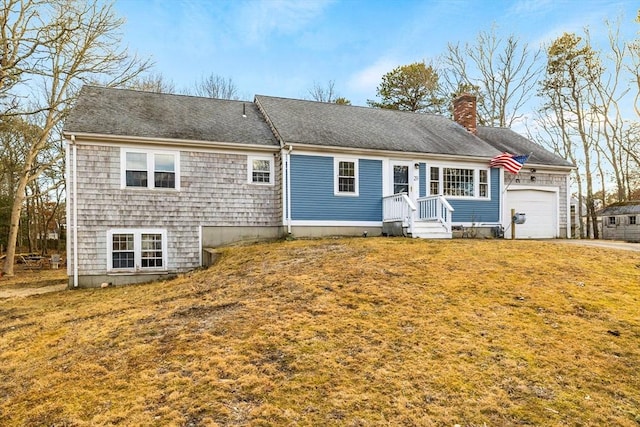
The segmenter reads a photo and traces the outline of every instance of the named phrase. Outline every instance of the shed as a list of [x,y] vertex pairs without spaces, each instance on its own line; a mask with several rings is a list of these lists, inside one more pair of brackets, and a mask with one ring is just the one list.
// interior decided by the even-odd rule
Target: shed
[[623,202],[615,203],[604,208],[600,213],[602,220],[602,238],[610,240],[620,240],[632,242],[640,242],[640,201]]

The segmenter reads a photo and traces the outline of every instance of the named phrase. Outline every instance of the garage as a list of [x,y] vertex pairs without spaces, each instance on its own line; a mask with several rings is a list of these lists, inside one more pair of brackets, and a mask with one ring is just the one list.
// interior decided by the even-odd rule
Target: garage
[[554,238],[558,237],[558,188],[552,188],[537,189],[527,188],[509,188],[506,193],[503,217],[505,220],[505,237],[509,238],[511,235],[510,225],[511,209],[515,209],[517,213],[526,213],[526,223],[515,225],[516,231],[516,238],[522,239]]

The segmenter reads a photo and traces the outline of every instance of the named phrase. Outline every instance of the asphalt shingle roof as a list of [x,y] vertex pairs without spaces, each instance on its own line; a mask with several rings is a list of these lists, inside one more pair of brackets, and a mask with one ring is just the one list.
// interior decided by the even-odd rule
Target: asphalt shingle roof
[[526,163],[556,166],[569,167],[573,166],[571,163],[559,156],[547,150],[538,144],[530,140],[507,128],[482,127],[478,127],[477,132],[477,136],[481,138],[497,149],[501,152],[508,152],[511,154],[522,155],[532,153]]
[[64,131],[70,133],[92,133],[112,135],[218,142],[227,142],[243,144],[279,145],[255,104],[251,102],[236,101],[166,94],[91,86],[83,86],[76,105],[64,124]]
[[532,153],[528,163],[571,168],[570,163],[507,128],[478,127],[477,137],[470,133],[459,124],[443,116],[285,98],[257,95],[254,102],[226,100],[89,86],[82,88],[76,105],[65,122],[64,133],[79,133],[246,144],[275,146],[279,144],[258,107],[262,108],[284,143],[360,149],[490,158],[504,151],[514,154]]
[[447,118],[438,115],[406,112],[392,110],[340,105],[336,104],[256,95],[256,101],[267,113],[272,123],[285,143],[343,147],[363,149],[487,157],[492,157],[500,153],[495,148],[470,133],[460,125]]
[[605,216],[608,215],[612,216],[619,215],[631,215],[640,214],[640,199],[639,201],[635,201],[621,202],[613,204],[603,209],[599,214]]

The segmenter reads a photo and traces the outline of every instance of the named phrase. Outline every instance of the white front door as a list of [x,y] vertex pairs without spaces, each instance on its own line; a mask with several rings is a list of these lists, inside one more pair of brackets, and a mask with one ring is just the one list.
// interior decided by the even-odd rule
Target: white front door
[[415,199],[413,195],[416,186],[414,183],[413,163],[409,162],[391,161],[391,186],[392,194],[407,193],[411,199]]

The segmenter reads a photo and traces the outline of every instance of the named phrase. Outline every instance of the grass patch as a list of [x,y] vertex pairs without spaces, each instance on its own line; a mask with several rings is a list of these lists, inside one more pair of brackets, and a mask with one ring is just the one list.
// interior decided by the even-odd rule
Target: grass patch
[[79,290],[0,301],[0,425],[34,425],[222,425],[426,425],[607,425],[638,426],[640,422],[640,315],[640,267],[637,253],[526,241],[439,241],[381,238],[276,242],[228,248],[216,266],[166,282],[117,288]]

